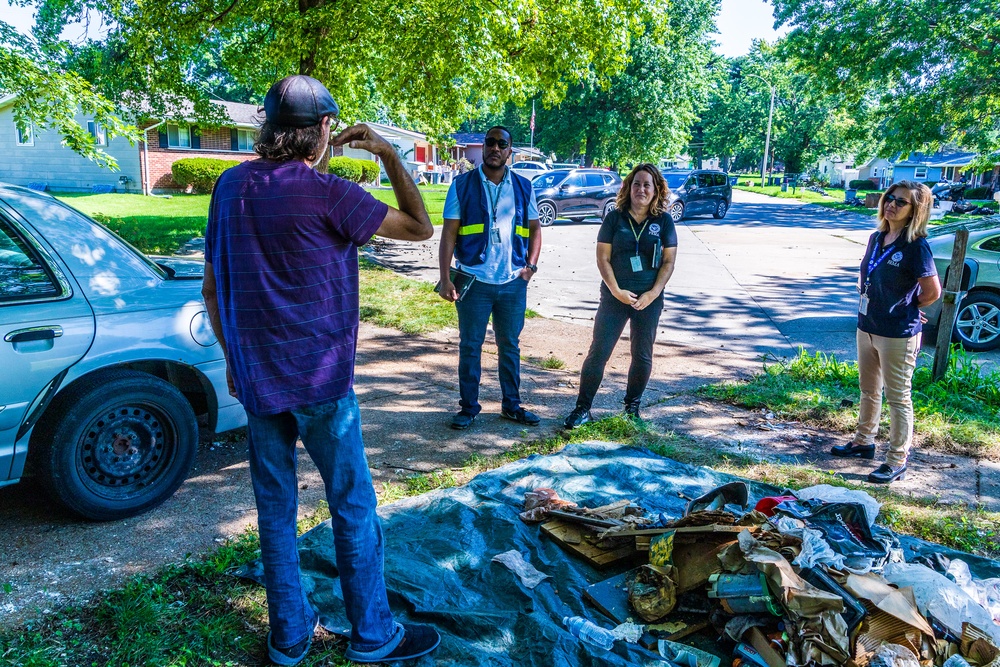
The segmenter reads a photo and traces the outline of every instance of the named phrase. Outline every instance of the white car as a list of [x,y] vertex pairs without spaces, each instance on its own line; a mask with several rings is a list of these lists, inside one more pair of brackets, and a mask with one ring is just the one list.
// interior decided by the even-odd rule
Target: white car
[[96,520],[117,519],[141,513],[165,501],[184,481],[196,456],[199,416],[209,429],[220,432],[244,426],[247,418],[241,405],[228,393],[223,353],[212,331],[200,292],[204,262],[171,258],[149,259],[99,224],[53,197],[23,188],[0,184],[0,375],[0,487],[18,482],[28,464],[56,500],[83,517]]
[[510,170],[530,180],[539,174],[549,171],[549,167],[543,163],[530,161],[521,161],[511,164]]

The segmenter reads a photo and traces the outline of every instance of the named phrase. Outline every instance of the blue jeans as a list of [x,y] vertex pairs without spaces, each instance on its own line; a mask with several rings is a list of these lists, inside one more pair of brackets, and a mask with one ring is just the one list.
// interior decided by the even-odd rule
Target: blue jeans
[[488,322],[492,313],[494,331],[498,350],[498,371],[504,411],[516,411],[520,406],[519,387],[520,358],[519,339],[524,323],[527,281],[518,278],[498,286],[476,280],[460,302],[456,303],[459,322],[460,343],[459,350],[459,373],[460,405],[463,413],[478,415],[482,408],[478,402],[481,376],[481,355]]
[[376,499],[362,441],[359,405],[353,390],[342,399],[273,415],[258,416],[248,412],[249,462],[256,503],[272,643],[277,648],[290,648],[312,635],[318,617],[305,598],[300,579],[296,535],[297,507],[296,440],[300,437],[322,476],[331,513],[337,562],[347,617],[352,625],[350,648],[362,653],[375,652],[389,654],[401,640],[401,632],[390,613],[383,573],[383,536],[376,510]]

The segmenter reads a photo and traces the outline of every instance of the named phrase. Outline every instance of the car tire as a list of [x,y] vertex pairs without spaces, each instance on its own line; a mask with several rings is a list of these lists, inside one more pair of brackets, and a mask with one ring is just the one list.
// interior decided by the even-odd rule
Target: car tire
[[605,203],[601,217],[602,221],[607,218],[610,213],[616,209],[616,200],[611,200]]
[[721,219],[725,218],[729,208],[728,202],[724,199],[720,199],[713,213],[713,217],[717,219]]
[[971,351],[986,351],[1000,348],[1000,295],[982,290],[976,290],[969,293],[961,302],[953,334],[953,341],[961,343],[964,348]]
[[168,499],[185,480],[195,459],[198,441],[197,420],[191,405],[177,388],[151,374],[128,370],[114,370],[85,378],[57,397],[44,418],[45,427],[31,437],[37,444],[42,482],[57,501],[83,518],[100,521],[117,520],[145,512]]
[[551,226],[555,222],[557,215],[555,206],[549,202],[543,202],[538,204],[537,209],[538,210],[539,222],[542,227],[546,227]]
[[684,203],[678,200],[671,204],[669,209],[669,213],[673,222],[678,223],[683,219],[685,212],[685,208]]

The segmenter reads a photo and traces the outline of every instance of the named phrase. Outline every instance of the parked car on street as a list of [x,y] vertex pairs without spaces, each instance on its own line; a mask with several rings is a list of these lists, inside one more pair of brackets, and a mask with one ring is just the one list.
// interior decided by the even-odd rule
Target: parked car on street
[[711,214],[719,220],[725,217],[732,203],[732,187],[727,173],[715,170],[663,170],[662,173],[671,192],[669,208],[670,214],[675,223],[686,217],[694,215]]
[[[963,226],[969,227],[969,234],[961,290],[966,293],[960,304],[956,322],[951,339],[971,351],[985,351],[1000,348],[1000,217],[995,216],[972,222],[961,222],[929,227],[928,240],[942,284],[946,281],[957,229]],[[938,301],[923,310],[928,319],[927,327],[931,336],[937,333],[942,301]]]
[[168,499],[184,481],[196,456],[200,418],[208,429],[223,432],[246,424],[244,408],[228,392],[223,352],[212,331],[200,292],[204,262],[177,258],[148,258],[99,224],[53,197],[20,187],[0,184],[0,375],[0,487],[18,482],[27,464],[55,499],[80,516],[96,520],[118,519],[144,512]]
[[599,217],[603,219],[614,206],[622,180],[618,174],[610,170],[591,168],[580,168],[567,170],[553,170],[536,177],[532,182],[538,206],[539,223],[543,226],[551,226],[557,218],[566,218],[577,222],[589,217]]
[[514,172],[529,179],[540,173],[548,172],[550,169],[545,163],[530,161],[519,161],[513,163],[509,169]]

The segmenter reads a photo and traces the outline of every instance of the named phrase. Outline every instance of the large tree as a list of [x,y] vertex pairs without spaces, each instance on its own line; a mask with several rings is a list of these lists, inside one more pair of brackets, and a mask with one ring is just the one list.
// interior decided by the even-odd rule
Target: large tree
[[596,73],[599,81],[623,68],[630,38],[659,7],[639,0],[499,0],[447,3],[436,0],[162,0],[41,0],[37,36],[44,47],[56,49],[62,26],[84,8],[100,10],[112,27],[100,49],[74,53],[73,61],[101,91],[122,108],[162,116],[178,113],[182,99],[193,102],[196,117],[218,120],[201,74],[224,71],[230,86],[260,95],[276,77],[295,73],[310,74],[327,84],[348,119],[370,117],[374,100],[393,117],[425,130],[446,132],[480,100],[520,100],[538,90],[548,102],[558,101],[573,82]]
[[1000,147],[1000,14],[996,0],[774,0],[776,22],[793,28],[786,38],[786,52],[795,60],[797,68],[811,75],[828,92],[844,96],[875,131],[881,155],[932,148],[951,142],[979,151],[986,158]]
[[616,165],[626,161],[655,160],[681,151],[688,142],[690,128],[695,119],[695,109],[707,91],[707,64],[712,57],[710,34],[714,31],[720,0],[668,0],[661,12],[645,21],[641,35],[632,41],[625,70],[605,81],[593,66],[583,80],[570,86],[564,101],[539,110],[536,142],[545,150],[566,156],[585,155],[587,164],[599,163]]
[[701,116],[707,153],[735,157],[738,164],[744,166],[754,162],[759,169],[762,160],[770,102],[770,87],[774,86],[775,102],[772,126],[771,147],[775,160],[783,163],[787,173],[802,173],[818,157],[831,154],[843,154],[860,150],[863,137],[858,125],[846,111],[843,96],[815,87],[808,75],[796,69],[782,54],[781,45],[770,46],[765,42],[755,42],[748,55],[730,60],[724,72],[715,78],[709,102]]

